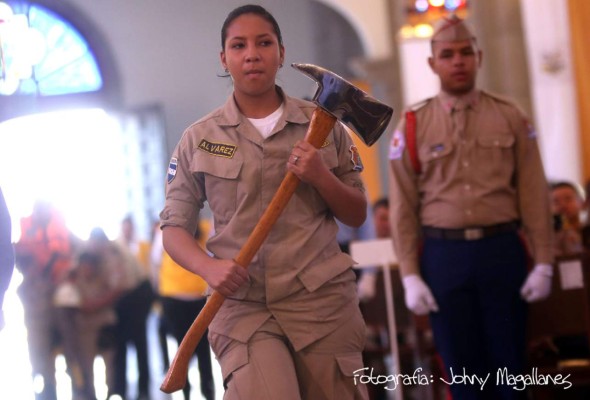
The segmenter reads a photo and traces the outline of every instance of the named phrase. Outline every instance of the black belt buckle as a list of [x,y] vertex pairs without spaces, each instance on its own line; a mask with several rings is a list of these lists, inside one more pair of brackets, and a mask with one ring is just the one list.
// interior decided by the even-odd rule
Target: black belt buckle
[[484,230],[481,228],[468,228],[464,230],[464,239],[469,241],[482,239],[484,236]]

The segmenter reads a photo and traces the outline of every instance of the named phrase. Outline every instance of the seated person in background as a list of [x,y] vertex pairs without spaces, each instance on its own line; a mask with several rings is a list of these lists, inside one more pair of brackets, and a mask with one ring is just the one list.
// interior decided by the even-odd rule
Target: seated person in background
[[[364,366],[371,369],[374,375],[389,375],[385,360],[388,356],[390,343],[389,342],[386,298],[384,286],[384,278],[382,267],[377,267],[364,269],[358,282],[358,290],[361,310],[367,326],[367,342],[363,355]],[[402,373],[409,373],[414,367],[411,354],[406,350],[409,334],[412,329],[412,317],[404,302],[404,294],[398,269],[391,269],[391,276],[397,336],[400,352],[400,361]],[[389,217],[389,201],[387,197],[381,197],[372,204],[372,223],[374,227],[376,239],[387,239],[391,237]],[[369,389],[370,400],[379,400],[387,398],[387,391],[383,385],[371,385]]]
[[[554,217],[554,227],[555,235],[554,239],[555,257],[579,254],[584,251],[583,232],[590,227],[584,226],[582,217],[585,199],[584,190],[574,183],[567,181],[557,181],[550,184],[550,197],[551,211]],[[539,363],[546,362],[546,360],[567,359],[590,356],[590,350],[587,345],[587,338],[579,335],[547,337],[528,344],[532,359]]]
[[[371,210],[370,204],[367,201],[367,217],[364,223],[358,227],[352,227],[344,223],[337,219],[336,222],[338,226],[338,230],[336,238],[340,248],[344,253],[350,254],[350,242],[375,239],[375,230],[373,224],[373,220],[369,217]],[[364,271],[356,269],[354,270],[358,283],[362,276],[362,275],[366,275]],[[360,291],[358,295],[361,295]]]
[[[367,218],[367,221],[371,221],[370,228],[373,232],[355,240],[385,239],[390,237],[389,218],[389,202],[387,198],[381,198],[374,202],[372,209],[369,209],[367,215],[370,215],[372,210],[372,218]],[[363,271],[358,282],[358,291],[361,302],[365,302],[369,301],[375,297],[377,273],[380,269],[376,267],[374,268],[368,268]],[[368,225],[366,221],[364,225]]]
[[583,209],[584,201],[584,197],[583,190],[573,183],[566,181],[553,182],[550,186],[550,195],[552,211],[555,219],[555,255],[560,256],[578,253],[583,251],[582,234],[582,225],[581,213]]

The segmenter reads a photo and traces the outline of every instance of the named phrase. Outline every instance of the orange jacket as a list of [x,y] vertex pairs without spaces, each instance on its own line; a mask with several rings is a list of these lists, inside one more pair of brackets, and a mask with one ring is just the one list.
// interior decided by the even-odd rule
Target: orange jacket
[[52,211],[47,223],[42,225],[36,221],[34,215],[21,219],[21,236],[15,247],[17,258],[17,264],[25,275],[40,275],[51,276],[56,282],[69,269],[71,262],[72,249],[70,237],[70,233],[60,215],[56,212]]

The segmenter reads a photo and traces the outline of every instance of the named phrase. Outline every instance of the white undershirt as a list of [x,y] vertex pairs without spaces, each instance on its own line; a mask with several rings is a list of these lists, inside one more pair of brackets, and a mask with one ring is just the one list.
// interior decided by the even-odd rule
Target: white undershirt
[[282,114],[284,110],[284,106],[282,102],[280,107],[272,113],[265,117],[260,119],[248,118],[248,119],[259,132],[264,139],[268,138],[276,125]]

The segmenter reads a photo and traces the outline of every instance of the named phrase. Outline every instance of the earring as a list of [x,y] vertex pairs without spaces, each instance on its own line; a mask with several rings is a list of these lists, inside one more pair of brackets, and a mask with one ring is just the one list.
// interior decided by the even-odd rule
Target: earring
[[225,73],[229,73],[229,69],[227,67],[224,69]]
[[283,66],[283,65],[281,62],[279,65],[279,68],[282,68]]

